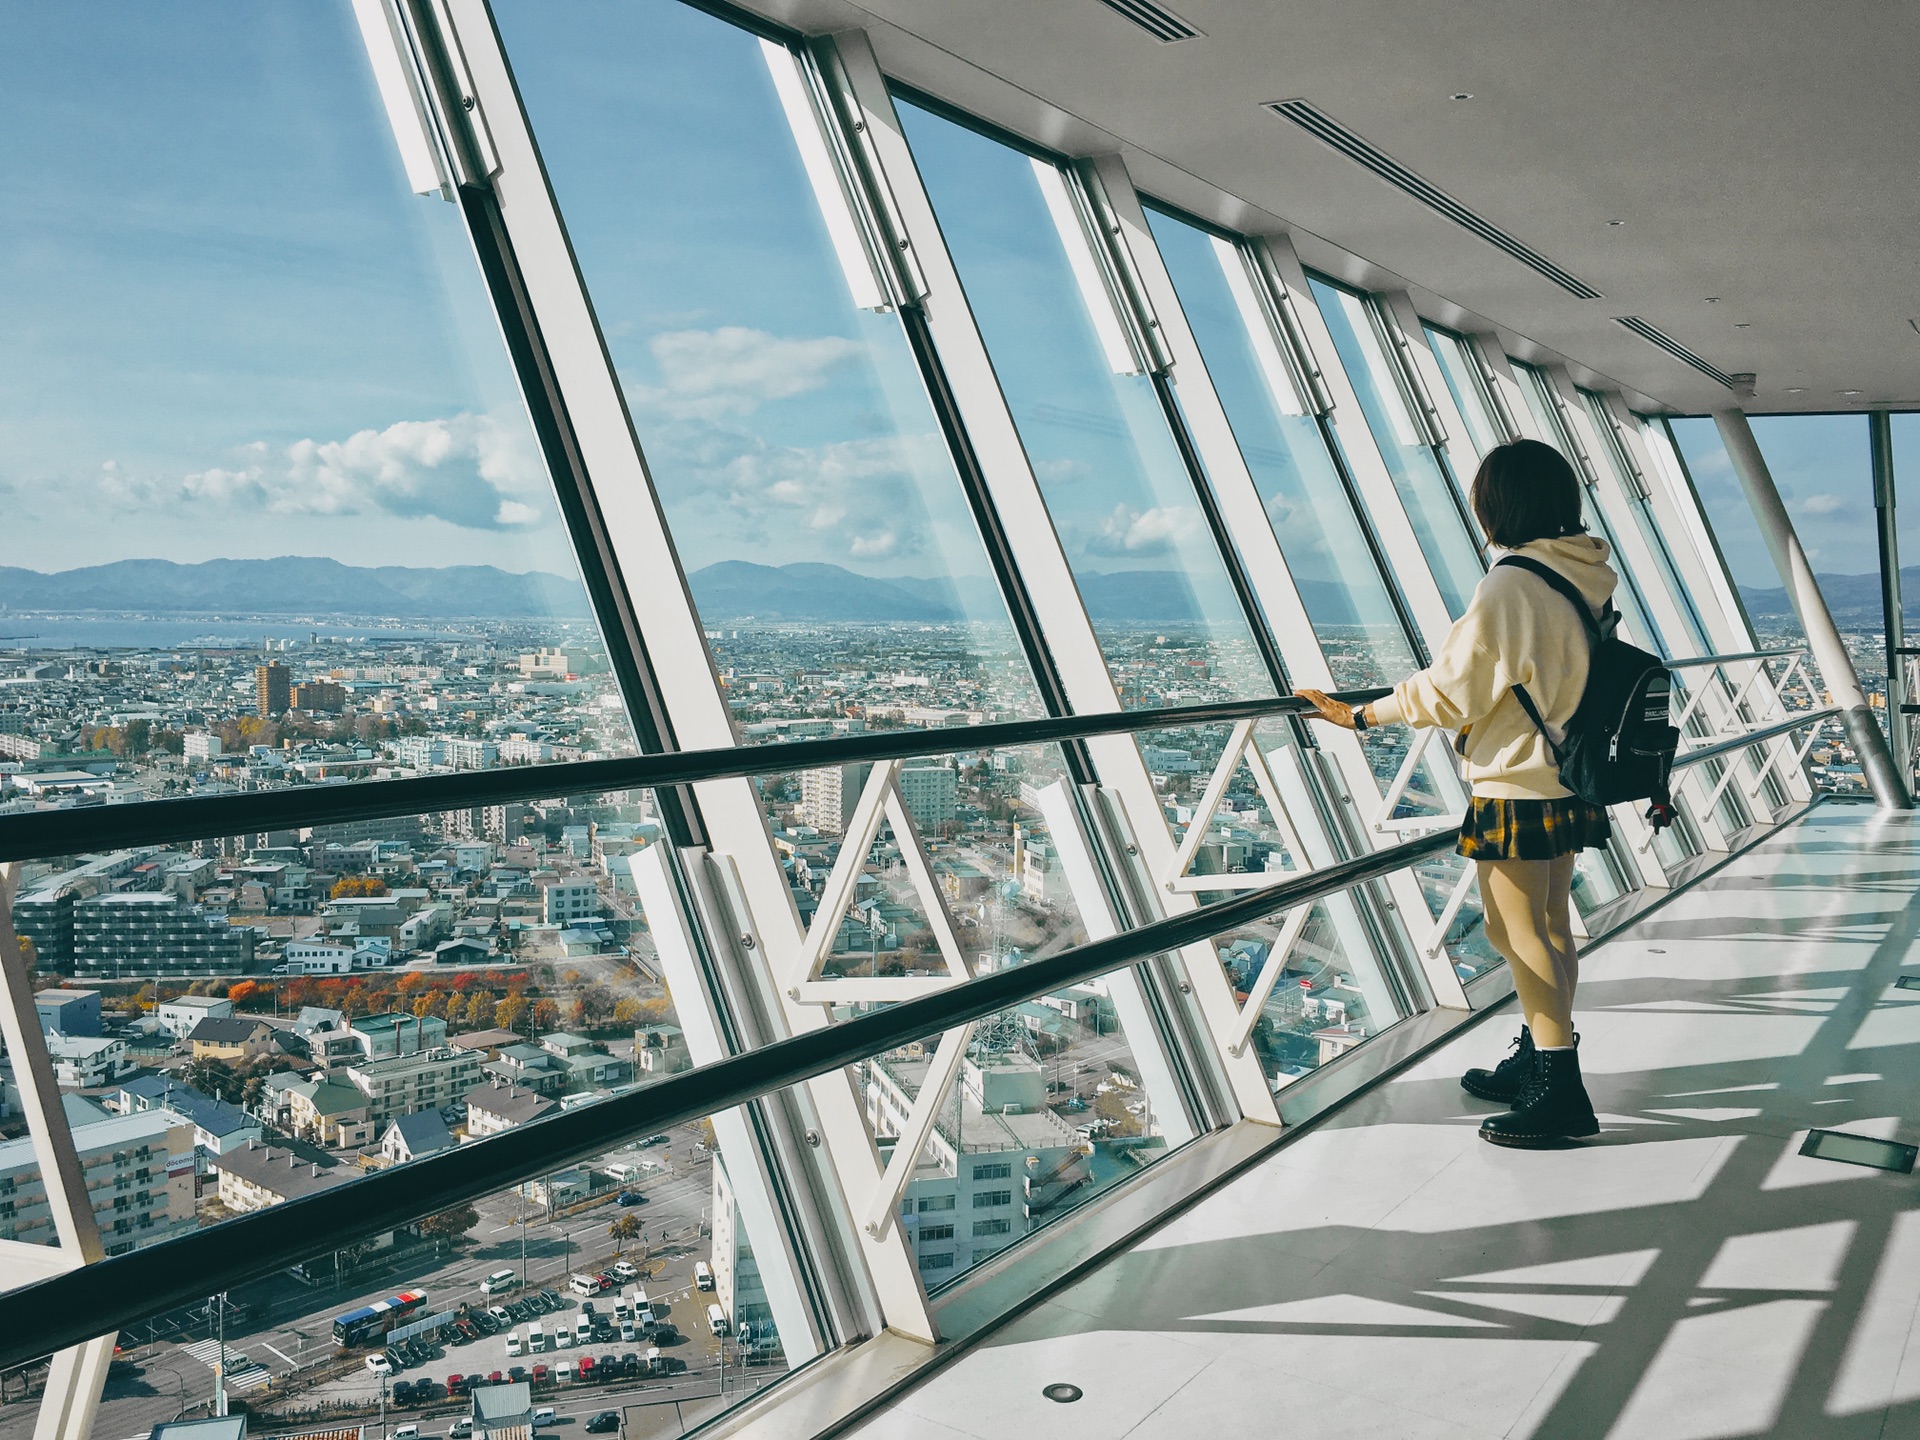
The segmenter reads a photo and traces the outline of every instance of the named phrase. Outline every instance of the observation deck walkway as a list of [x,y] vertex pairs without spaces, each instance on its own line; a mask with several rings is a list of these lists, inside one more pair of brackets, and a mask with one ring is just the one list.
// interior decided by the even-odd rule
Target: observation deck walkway
[[[849,1433],[871,1440],[1028,1436],[1188,1440],[1197,1435],[1287,1434],[1417,1440],[1705,1440],[1709,1437],[1920,1437],[1920,1178],[1799,1154],[1811,1126],[1919,1144],[1920,992],[1895,983],[1920,971],[1920,817],[1883,817],[1863,805],[1828,803],[1588,954],[1577,1019],[1586,1077],[1605,1130],[1594,1142],[1550,1153],[1497,1149],[1475,1137],[1487,1107],[1458,1089],[1459,1071],[1498,1060],[1518,1023],[1511,1006],[1297,1135],[1250,1169],[983,1339]],[[1063,1383],[1083,1393],[1062,1403],[1042,1392]]]

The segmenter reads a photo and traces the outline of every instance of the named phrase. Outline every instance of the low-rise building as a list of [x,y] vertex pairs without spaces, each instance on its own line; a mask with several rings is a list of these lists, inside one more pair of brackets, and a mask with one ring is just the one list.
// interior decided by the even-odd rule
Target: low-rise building
[[432,1016],[417,1016],[402,1012],[387,1012],[353,1019],[349,1023],[357,1047],[367,1060],[381,1060],[416,1054],[443,1047],[447,1044],[448,1026],[444,1019]]
[[470,1138],[476,1139],[559,1113],[560,1103],[534,1091],[496,1081],[470,1090],[464,1096],[467,1113],[467,1131]]
[[288,1075],[269,1077],[263,1108],[276,1126],[297,1137],[319,1145],[345,1148],[369,1144],[375,1132],[368,1099],[357,1087],[340,1079],[317,1077],[302,1079]]
[[218,1192],[221,1203],[234,1213],[245,1213],[329,1189],[349,1179],[353,1171],[320,1152],[252,1143],[211,1160],[210,1167],[219,1174]]
[[599,892],[597,883],[591,880],[557,881],[546,882],[542,887],[542,919],[546,925],[564,926],[571,921],[596,917],[599,912]]
[[[67,1114],[107,1254],[121,1254],[194,1228],[192,1130],[163,1113],[111,1116],[81,1097],[66,1097]],[[58,1240],[38,1157],[30,1137],[0,1143],[0,1239],[55,1246]]]
[[123,1038],[97,1036],[68,1036],[49,1032],[44,1038],[54,1069],[56,1083],[64,1089],[91,1089],[111,1084],[131,1067],[128,1042]]
[[397,1117],[389,1121],[381,1140],[381,1154],[391,1162],[402,1163],[453,1148],[457,1141],[438,1110],[425,1110]]
[[164,1074],[144,1076],[122,1083],[111,1104],[121,1114],[159,1113],[193,1128],[197,1171],[206,1174],[206,1159],[263,1139],[261,1120],[240,1107],[207,1095],[181,1080]]
[[230,1016],[202,1019],[185,1038],[194,1059],[215,1059],[230,1063],[245,1063],[269,1054],[273,1048],[274,1026],[259,1017]]
[[43,990],[35,993],[34,1002],[42,1032],[56,1032],[70,1037],[99,1036],[103,1027],[99,991],[60,988]]
[[177,1039],[185,1039],[202,1019],[231,1017],[233,1013],[232,1001],[211,996],[183,995],[159,1002],[156,1012],[161,1028]]
[[448,1045],[419,1053],[348,1065],[344,1077],[368,1099],[368,1116],[376,1126],[396,1116],[430,1108],[435,1109],[457,1103],[479,1076],[482,1064],[477,1054]]

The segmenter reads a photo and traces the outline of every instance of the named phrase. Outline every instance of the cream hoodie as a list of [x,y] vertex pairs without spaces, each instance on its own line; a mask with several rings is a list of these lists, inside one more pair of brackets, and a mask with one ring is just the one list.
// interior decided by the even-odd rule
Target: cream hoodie
[[[1512,693],[1513,684],[1523,684],[1559,742],[1583,695],[1589,666],[1590,642],[1570,603],[1542,579],[1517,567],[1494,568],[1479,584],[1465,614],[1454,624],[1430,667],[1395,685],[1393,695],[1371,705],[1377,723],[1469,730],[1464,745],[1465,773],[1474,796],[1505,799],[1547,799],[1567,796],[1549,748]],[[1585,534],[1530,542],[1510,552],[1543,562],[1574,582],[1597,616],[1617,584],[1606,541]]]

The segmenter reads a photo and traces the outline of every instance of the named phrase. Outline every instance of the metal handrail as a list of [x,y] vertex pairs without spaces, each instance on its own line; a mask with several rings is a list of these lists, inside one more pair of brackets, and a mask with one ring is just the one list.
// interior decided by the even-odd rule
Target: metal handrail
[[1815,710],[1795,713],[1786,720],[1764,728],[1735,736],[1727,740],[1678,755],[1673,763],[1672,769],[1679,769],[1736,752],[1744,747],[1781,736],[1808,724],[1837,717],[1841,714],[1839,707],[1830,706]]
[[1666,669],[1677,670],[1713,665],[1778,658],[1787,658],[1795,655],[1808,653],[1808,647],[1804,645],[1782,649],[1688,658],[1666,661]]
[[0,1311],[0,1371],[300,1262],[321,1253],[595,1157],[622,1143],[713,1114],[868,1058],[1249,923],[1367,883],[1452,848],[1457,836],[1444,833],[1413,840],[1016,967],[1001,970],[889,1008],[819,1028],[438,1154],[73,1270],[10,1290]]
[[[825,739],[683,751],[366,782],[293,786],[263,791],[50,810],[0,817],[0,862],[353,821],[389,818],[568,795],[687,785],[718,779],[814,769],[849,763],[919,758],[970,750],[985,750],[1310,712],[1308,702],[1288,696],[1150,710],[1035,719],[923,730],[865,732]],[[1332,697],[1348,704],[1364,704],[1392,692],[1377,688],[1339,693]]]

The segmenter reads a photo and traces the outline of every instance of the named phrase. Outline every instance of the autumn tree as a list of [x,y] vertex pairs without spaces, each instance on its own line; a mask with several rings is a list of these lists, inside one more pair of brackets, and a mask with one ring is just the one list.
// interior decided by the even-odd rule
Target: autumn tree
[[612,1021],[623,1028],[633,1026],[641,1017],[642,1011],[640,1002],[632,997],[623,997],[615,1003],[612,1013]]
[[615,1243],[615,1253],[616,1257],[622,1253],[626,1244],[639,1237],[641,1230],[639,1219],[630,1213],[626,1213],[611,1221],[607,1228],[608,1235]]
[[334,884],[330,892],[332,899],[384,896],[389,893],[387,883],[377,876],[341,876]]
[[557,1027],[559,1020],[559,1008],[553,1000],[542,998],[534,1002],[532,1008],[532,1023],[537,1030],[551,1030]]
[[505,1030],[515,1030],[521,1023],[530,1007],[528,1002],[522,995],[512,994],[495,1005],[493,1012],[493,1022],[496,1027]]

